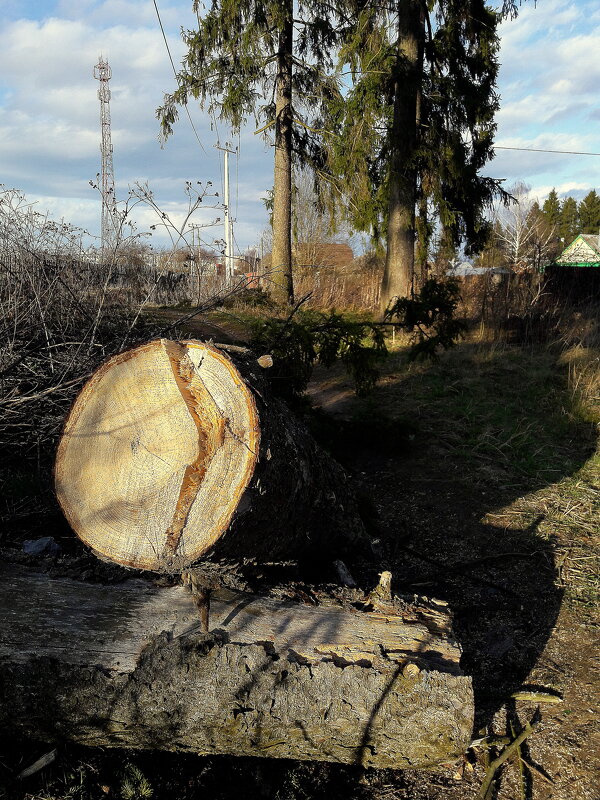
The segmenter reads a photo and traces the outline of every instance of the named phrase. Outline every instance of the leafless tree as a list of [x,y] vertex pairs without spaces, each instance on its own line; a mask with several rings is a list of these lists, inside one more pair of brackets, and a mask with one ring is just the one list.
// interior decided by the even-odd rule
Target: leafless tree
[[549,258],[555,233],[554,227],[548,224],[539,210],[539,206],[531,197],[531,188],[520,181],[508,190],[515,201],[507,206],[503,205],[497,207],[495,211],[495,220],[499,223],[494,227],[505,258],[506,265],[516,272],[539,270]]

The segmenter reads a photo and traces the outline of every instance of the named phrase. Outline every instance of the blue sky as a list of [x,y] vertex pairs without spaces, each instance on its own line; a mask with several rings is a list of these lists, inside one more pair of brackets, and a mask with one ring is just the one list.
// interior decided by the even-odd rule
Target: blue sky
[[[190,110],[205,150],[199,146],[184,113],[172,137],[161,149],[154,111],[174,82],[152,0],[2,0],[0,7],[0,183],[23,190],[41,209],[98,234],[100,219],[98,198],[88,183],[100,169],[98,84],[91,75],[100,53],[107,57],[113,71],[111,109],[117,198],[124,200],[129,184],[148,180],[160,205],[171,213],[182,214],[185,208],[184,181],[211,180],[221,193],[222,169],[214,143],[232,138],[222,123],[215,132],[206,113],[190,104]],[[502,99],[496,144],[516,147],[600,152],[600,8],[595,0],[528,0],[516,20],[503,23],[499,89]],[[581,197],[593,188],[600,189],[600,157],[499,150],[485,173],[506,180],[505,186],[523,180],[541,202],[553,185],[561,193]],[[272,183],[272,150],[255,132],[251,123],[232,141],[240,147],[239,163],[232,159],[233,210],[237,218],[235,234],[240,249],[256,244],[268,221],[262,200]],[[178,30],[194,25],[191,0],[157,0],[176,65],[184,54]],[[149,211],[137,213],[140,231],[155,222]],[[223,236],[220,228],[206,229],[206,238]],[[204,219],[208,222],[221,212],[206,209]]]
[[[538,0],[537,6],[530,2],[523,5],[519,17],[502,25],[501,68],[499,86],[503,104],[497,117],[498,124],[497,144],[519,147],[593,152],[600,153],[600,107],[598,93],[600,82],[600,8],[596,2],[561,2],[557,0]],[[532,186],[533,194],[542,199],[554,185],[561,194],[570,193],[579,198],[593,188],[600,188],[600,156],[574,156],[497,150],[497,156],[488,166],[486,173],[512,181],[521,180]]]

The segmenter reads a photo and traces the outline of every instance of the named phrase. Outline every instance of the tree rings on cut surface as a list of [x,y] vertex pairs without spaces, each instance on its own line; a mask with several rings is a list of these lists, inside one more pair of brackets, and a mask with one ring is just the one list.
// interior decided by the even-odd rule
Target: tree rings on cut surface
[[205,554],[226,531],[254,472],[259,450],[259,419],[253,395],[230,358],[214,346],[194,341],[178,342],[160,339],[113,357],[94,374],[78,397],[66,423],[57,453],[55,473],[57,495],[67,519],[80,538],[100,555],[125,566],[157,571],[181,569]]

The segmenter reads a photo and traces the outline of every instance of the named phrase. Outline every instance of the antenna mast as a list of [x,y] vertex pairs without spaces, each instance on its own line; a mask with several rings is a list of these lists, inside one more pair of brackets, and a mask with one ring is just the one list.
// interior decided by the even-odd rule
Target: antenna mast
[[101,191],[102,206],[101,227],[101,245],[103,253],[111,244],[115,230],[116,199],[115,192],[113,162],[113,149],[111,138],[110,97],[109,81],[112,75],[112,71],[107,61],[100,55],[99,62],[94,68],[94,77],[101,82],[98,91],[101,110]]

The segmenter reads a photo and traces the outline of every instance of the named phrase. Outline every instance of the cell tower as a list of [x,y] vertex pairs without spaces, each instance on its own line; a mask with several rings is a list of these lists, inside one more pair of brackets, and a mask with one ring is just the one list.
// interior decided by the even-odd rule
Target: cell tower
[[98,91],[101,110],[101,181],[102,214],[101,221],[101,244],[103,252],[111,244],[115,230],[116,216],[116,202],[113,163],[113,149],[111,138],[110,97],[109,81],[112,75],[111,69],[107,61],[100,55],[99,62],[94,68],[94,77],[101,82]]

